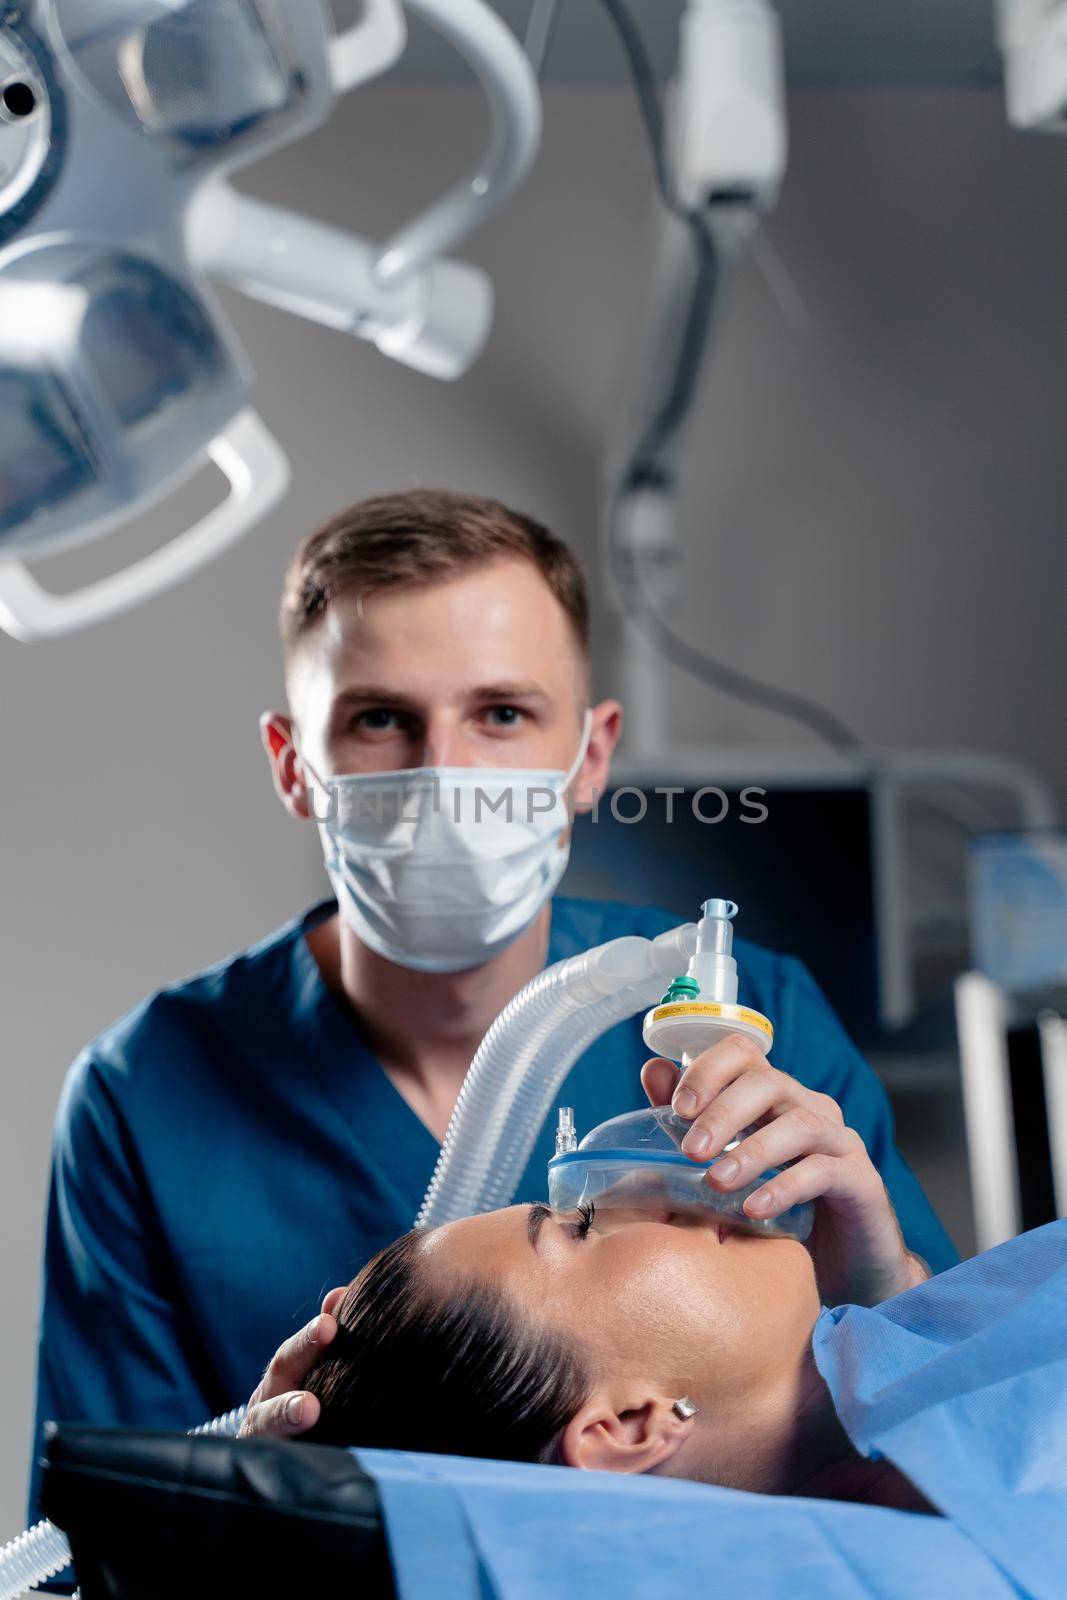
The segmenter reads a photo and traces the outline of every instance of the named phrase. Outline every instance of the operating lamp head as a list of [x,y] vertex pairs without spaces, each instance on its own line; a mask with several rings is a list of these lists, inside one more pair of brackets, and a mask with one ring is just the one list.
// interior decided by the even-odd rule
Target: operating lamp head
[[285,458],[250,409],[251,372],[197,260],[185,227],[191,198],[207,181],[322,122],[333,103],[328,51],[330,20],[320,0],[109,0],[25,0],[0,8],[0,509],[0,560],[45,554],[92,537],[155,501],[216,454],[223,466],[239,455],[247,477],[258,477],[258,511],[286,486]]
[[[472,61],[490,100],[493,128],[487,154],[475,172],[381,245],[234,191],[226,180],[235,169],[313,131],[329,117],[339,93],[384,71],[402,52],[407,35],[400,0],[365,0],[358,23],[338,34],[326,0],[0,0],[0,626],[19,638],[41,638],[100,621],[177,582],[261,519],[287,488],[287,458],[252,406],[252,371],[210,283],[217,276],[266,301],[370,341],[392,358],[438,378],[458,377],[482,348],[491,319],[492,287],[482,270],[442,256],[510,194],[531,164],[541,130],[536,82],[517,43],[483,0],[472,0],[454,15],[446,0],[406,0]],[[114,576],[62,597],[44,590],[22,563],[109,532],[152,506],[210,462],[230,481],[229,497],[171,543]]]

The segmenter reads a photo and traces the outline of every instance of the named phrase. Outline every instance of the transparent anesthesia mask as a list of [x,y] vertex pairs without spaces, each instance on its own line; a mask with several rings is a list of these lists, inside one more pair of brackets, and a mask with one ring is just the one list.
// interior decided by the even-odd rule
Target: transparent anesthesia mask
[[[694,1162],[679,1149],[692,1124],[678,1117],[668,1105],[620,1115],[597,1126],[576,1147],[572,1112],[567,1108],[560,1109],[556,1156],[549,1163],[549,1203],[555,1210],[570,1211],[592,1204],[599,1209],[662,1214],[695,1221],[712,1216],[755,1234],[806,1240],[814,1223],[811,1204],[797,1205],[771,1220],[756,1220],[744,1215],[743,1201],[780,1169],[772,1169],[736,1191],[721,1194],[709,1186],[704,1176],[722,1155],[707,1163]],[[752,1130],[745,1129],[725,1150],[731,1150]]]

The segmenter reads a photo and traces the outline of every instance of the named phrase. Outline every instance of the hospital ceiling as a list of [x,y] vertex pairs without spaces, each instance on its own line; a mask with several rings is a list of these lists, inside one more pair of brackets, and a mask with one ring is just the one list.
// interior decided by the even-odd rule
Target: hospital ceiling
[[[999,85],[1001,76],[993,26],[993,0],[776,0],[783,26],[789,81],[794,87],[913,87]],[[623,60],[600,0],[562,0],[545,79],[560,82],[621,82],[625,76]],[[630,0],[632,13],[640,25],[658,71],[666,76],[677,54],[677,26],[684,0]],[[409,49],[396,75],[409,80],[461,80],[467,72],[427,28],[413,23]],[[521,36],[530,10],[530,0],[495,0],[497,10]],[[334,0],[339,18],[351,13],[355,0]]]

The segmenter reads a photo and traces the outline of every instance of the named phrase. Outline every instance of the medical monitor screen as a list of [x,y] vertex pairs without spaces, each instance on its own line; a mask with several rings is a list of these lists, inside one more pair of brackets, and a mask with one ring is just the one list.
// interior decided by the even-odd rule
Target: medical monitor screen
[[857,1043],[870,1046],[879,1036],[879,1001],[870,797],[865,789],[791,789],[702,791],[695,783],[669,799],[662,790],[681,786],[683,780],[642,778],[602,796],[596,816],[579,816],[562,893],[664,908],[682,921],[697,919],[702,899],[722,895],[740,903],[737,936],[803,959]]

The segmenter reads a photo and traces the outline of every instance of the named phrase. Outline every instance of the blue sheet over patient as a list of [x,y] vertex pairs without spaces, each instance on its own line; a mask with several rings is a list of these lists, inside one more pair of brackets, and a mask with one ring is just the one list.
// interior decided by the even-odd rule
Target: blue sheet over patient
[[843,1307],[824,1314],[814,1332],[815,1357],[854,1445],[866,1455],[886,1455],[970,1538],[999,1562],[1029,1596],[1060,1600],[1067,1594],[1067,1221],[1060,1221],[1009,1242],[875,1308]]
[[954,1594],[969,1600],[1018,1600],[1019,1591],[984,1553],[942,1518],[832,1502],[749,1494],[685,1481],[401,1452],[358,1450],[359,1463],[378,1480],[399,1600],[628,1600],[664,1600],[670,1597],[730,1595],[740,1600],[783,1594],[790,1600],[943,1600]]

